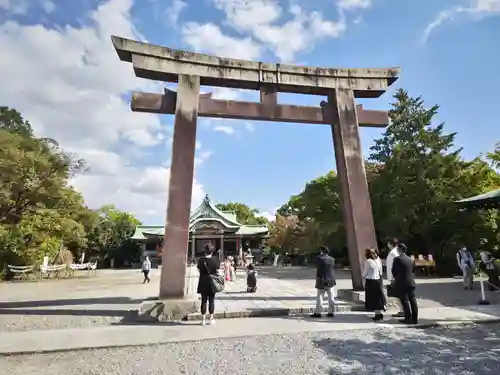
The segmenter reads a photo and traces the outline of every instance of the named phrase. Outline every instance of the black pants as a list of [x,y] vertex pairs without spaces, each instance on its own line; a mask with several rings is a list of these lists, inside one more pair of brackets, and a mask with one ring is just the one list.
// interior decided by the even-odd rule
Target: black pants
[[206,314],[207,308],[207,301],[208,303],[208,309],[210,314],[214,314],[215,306],[215,294],[202,294],[201,297],[201,313],[202,315]]
[[144,280],[143,283],[150,282],[149,273],[149,271],[144,270],[143,272],[144,276]]
[[399,298],[404,312],[405,321],[411,322],[416,324],[418,321],[418,307],[415,292],[415,288],[409,288],[402,291],[402,292]]

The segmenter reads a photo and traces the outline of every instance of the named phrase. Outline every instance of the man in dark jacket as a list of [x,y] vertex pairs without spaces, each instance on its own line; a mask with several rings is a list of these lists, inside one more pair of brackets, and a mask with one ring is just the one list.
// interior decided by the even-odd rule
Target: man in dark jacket
[[336,284],[334,272],[334,258],[329,255],[329,249],[325,246],[320,246],[320,254],[317,259],[317,267],[315,288],[317,289],[316,305],[315,312],[310,316],[316,318],[321,316],[323,298],[326,292],[328,299],[328,317],[334,317],[334,297],[332,293],[332,289]]
[[414,261],[406,254],[407,248],[404,244],[400,244],[399,247],[400,256],[394,259],[392,267],[392,273],[394,277],[394,284],[393,282],[394,291],[400,300],[404,313],[404,319],[400,323],[407,324],[418,324],[418,307],[415,293],[416,285],[414,275]]

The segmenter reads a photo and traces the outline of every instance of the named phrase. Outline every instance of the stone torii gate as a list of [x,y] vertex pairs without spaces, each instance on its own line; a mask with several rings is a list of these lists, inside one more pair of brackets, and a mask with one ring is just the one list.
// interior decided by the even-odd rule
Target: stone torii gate
[[[338,174],[341,184],[341,195],[346,230],[353,286],[356,290],[363,289],[361,271],[365,247],[377,247],[371,205],[360,142],[358,126],[385,127],[389,121],[387,112],[366,110],[360,105],[356,106],[355,98],[379,98],[399,76],[400,68],[366,69],[322,68],[257,62],[225,58],[177,50],[112,36],[112,41],[120,60],[132,63],[135,76],[152,80],[178,83],[177,92],[166,90],[163,94],[133,93],[131,107],[133,111],[163,114],[175,114],[172,156],[163,256],[166,261],[162,264],[160,287],[160,299],[180,299],[186,296],[186,269],[188,242],[188,231],[192,189],[197,125],[197,117],[207,117],[319,124],[331,125]],[[200,94],[200,85],[244,89],[260,90],[260,103],[211,99],[211,94]],[[278,104],[278,92],[320,95],[328,97],[319,107]]]

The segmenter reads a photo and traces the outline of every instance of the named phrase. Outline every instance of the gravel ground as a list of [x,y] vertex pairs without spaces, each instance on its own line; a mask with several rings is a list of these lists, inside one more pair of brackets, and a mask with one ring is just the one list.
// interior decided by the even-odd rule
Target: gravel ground
[[422,329],[395,328],[391,329],[383,328],[366,331],[338,331],[315,334],[276,335],[231,339],[197,341],[140,347],[96,350],[8,357],[0,357],[1,374],[13,375],[53,375],[94,374],[98,375],[185,374],[232,374],[259,374],[274,375],[287,373],[292,374],[395,374],[415,375],[430,374],[443,375],[500,374],[500,324],[456,328]]
[[[0,311],[0,332],[14,332],[37,330],[47,330],[73,328],[86,328],[113,325],[122,322],[124,317],[121,313],[120,316],[95,316],[83,315],[79,316],[67,315],[32,315],[10,314]],[[134,314],[133,310],[127,314]]]

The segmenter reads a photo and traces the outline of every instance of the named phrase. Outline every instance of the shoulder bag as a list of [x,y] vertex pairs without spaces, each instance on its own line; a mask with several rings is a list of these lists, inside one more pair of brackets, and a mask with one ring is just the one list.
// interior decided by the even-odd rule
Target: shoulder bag
[[211,287],[214,294],[218,293],[223,291],[225,286],[224,277],[219,275],[212,275],[210,272],[206,262],[206,257],[204,260],[204,264],[209,277],[210,277],[211,281]]

